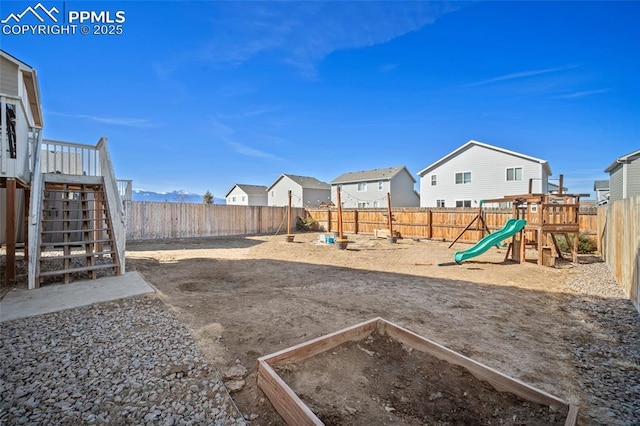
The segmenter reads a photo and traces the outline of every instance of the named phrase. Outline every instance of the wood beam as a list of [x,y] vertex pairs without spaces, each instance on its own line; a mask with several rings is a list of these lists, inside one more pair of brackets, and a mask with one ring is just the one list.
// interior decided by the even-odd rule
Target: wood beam
[[11,285],[15,282],[16,274],[15,252],[16,248],[16,180],[12,178],[6,179],[6,235],[6,260],[5,281],[7,285]]

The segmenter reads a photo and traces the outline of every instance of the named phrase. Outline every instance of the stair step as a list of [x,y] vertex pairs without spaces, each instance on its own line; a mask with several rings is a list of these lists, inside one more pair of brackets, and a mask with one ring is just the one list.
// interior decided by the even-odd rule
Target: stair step
[[42,222],[48,222],[46,223],[55,222],[79,222],[100,221],[104,221],[108,219],[104,218],[97,218],[81,219],[83,218],[77,219],[43,219]]
[[40,257],[41,262],[47,261],[51,261],[69,259],[83,258],[103,256],[109,256],[115,254],[115,251],[105,251],[101,252],[96,252],[88,253],[74,254],[58,256],[48,256]]
[[106,208],[92,209],[84,209],[80,208],[80,209],[76,208],[72,209],[56,208],[46,208],[42,210],[43,213],[52,212],[50,211],[65,212],[87,212],[98,211],[98,212],[107,210]]
[[[41,243],[40,245],[41,247],[68,246],[78,246],[95,243],[110,243],[113,241],[110,239],[101,239],[99,240],[88,240],[72,242],[61,242]],[[79,232],[81,231],[76,231]]]
[[69,273],[82,272],[86,272],[103,269],[111,268],[115,268],[118,266],[115,264],[101,264],[97,265],[87,266],[82,267],[72,268],[60,270],[42,272],[38,275],[41,277],[45,277],[52,276],[61,275]]
[[110,228],[93,228],[89,229],[79,229],[71,230],[73,229],[63,230],[45,231],[41,231],[42,234],[55,234],[76,233],[93,232],[97,231],[108,232]]

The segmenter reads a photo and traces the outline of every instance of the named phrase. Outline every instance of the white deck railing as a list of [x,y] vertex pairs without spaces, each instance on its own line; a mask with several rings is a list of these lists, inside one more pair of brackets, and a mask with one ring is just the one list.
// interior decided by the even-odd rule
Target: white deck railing
[[94,146],[76,143],[44,139],[41,148],[41,173],[58,173],[68,175],[102,176],[100,153],[98,145]]

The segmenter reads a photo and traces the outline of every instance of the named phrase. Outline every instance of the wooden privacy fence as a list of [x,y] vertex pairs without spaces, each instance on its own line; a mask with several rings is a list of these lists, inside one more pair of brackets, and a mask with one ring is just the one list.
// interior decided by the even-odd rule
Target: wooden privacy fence
[[[184,238],[199,237],[265,234],[279,232],[283,234],[287,233],[287,207],[216,205],[196,204],[192,203],[142,202],[133,201],[126,203],[127,231],[126,235],[128,240]],[[292,218],[307,216],[303,208],[292,208]]]
[[[478,209],[416,208],[392,208],[393,230],[399,232],[403,237],[448,240],[453,241],[478,214]],[[386,209],[343,209],[343,229],[345,233],[362,234],[374,234],[374,229],[388,229],[388,218]],[[308,213],[319,225],[325,231],[337,231],[337,209],[307,209]],[[511,209],[485,209],[483,213],[485,221],[491,232],[503,227],[507,220],[512,217]],[[596,221],[596,210],[581,212],[579,216],[580,232],[588,235],[595,239],[597,234]],[[482,228],[480,223],[477,219],[473,226],[457,241],[475,243],[482,238]],[[533,241],[535,237],[531,231],[531,235],[526,236]]]
[[627,199],[615,201],[598,209],[597,216],[597,238],[598,248],[613,274],[617,282],[623,289],[636,308],[640,313],[640,195]]

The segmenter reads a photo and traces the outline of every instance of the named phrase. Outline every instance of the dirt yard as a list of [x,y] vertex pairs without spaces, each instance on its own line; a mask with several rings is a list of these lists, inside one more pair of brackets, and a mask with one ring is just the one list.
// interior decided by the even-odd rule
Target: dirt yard
[[[575,328],[584,327],[584,317],[566,307],[573,296],[564,281],[576,270],[569,264],[556,268],[540,267],[531,262],[520,264],[504,262],[505,250],[494,249],[461,265],[451,264],[454,251],[469,247],[462,243],[448,249],[449,243],[403,239],[394,244],[368,236],[351,236],[348,250],[339,250],[333,245],[319,243],[317,233],[297,234],[293,243],[287,243],[284,236],[268,236],[140,242],[129,242],[127,248],[128,269],[138,271],[157,288],[161,296],[190,327],[207,357],[222,372],[238,363],[249,370],[244,387],[232,394],[241,411],[252,418],[252,424],[283,424],[255,383],[256,358],[378,316],[411,330],[513,377],[581,406],[581,419],[600,416],[592,407],[586,407],[578,383],[580,379],[571,355],[570,346],[576,339]],[[344,417],[346,407],[327,401],[335,418]],[[341,383],[330,384],[339,392]]]

